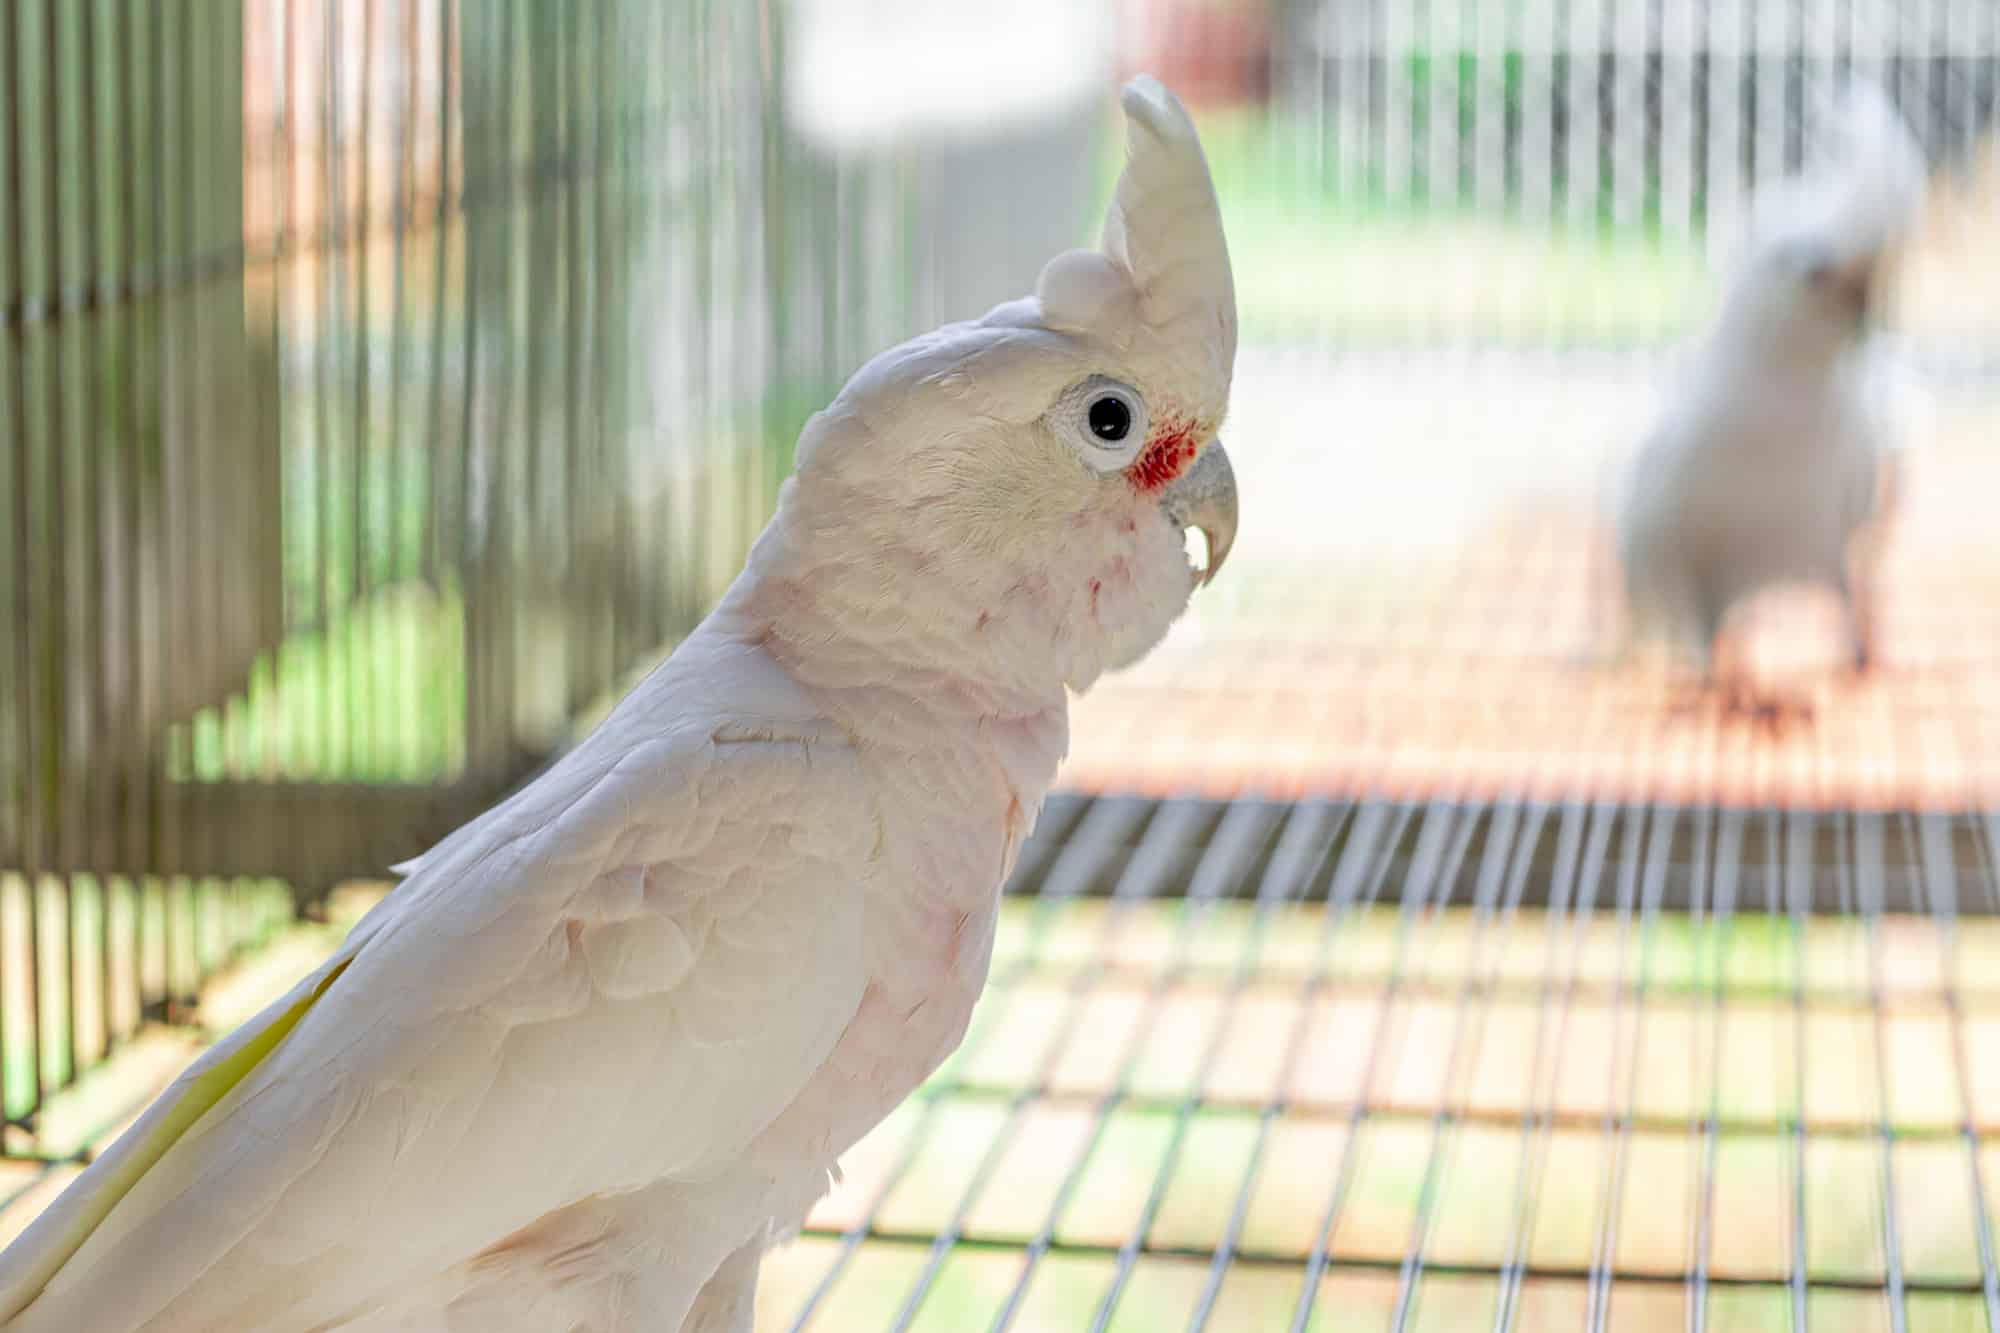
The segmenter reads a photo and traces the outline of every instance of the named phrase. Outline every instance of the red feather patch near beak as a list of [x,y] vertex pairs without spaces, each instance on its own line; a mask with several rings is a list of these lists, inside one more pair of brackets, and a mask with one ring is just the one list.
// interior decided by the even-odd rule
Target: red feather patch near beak
[[1154,430],[1140,455],[1127,469],[1127,475],[1135,489],[1144,494],[1154,493],[1168,485],[1191,466],[1197,455],[1200,438],[1192,424],[1180,422],[1162,424]]

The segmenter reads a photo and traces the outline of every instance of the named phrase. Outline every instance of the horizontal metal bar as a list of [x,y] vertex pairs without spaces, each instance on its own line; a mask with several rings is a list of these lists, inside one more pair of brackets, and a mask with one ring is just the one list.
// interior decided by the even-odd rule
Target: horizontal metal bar
[[[1881,912],[1930,915],[1940,872],[1953,875],[1950,887],[1959,910],[1968,916],[2000,913],[2000,897],[1980,863],[1987,844],[1982,815],[1960,812],[1896,812],[1918,822],[1941,822],[1954,855],[1948,873],[1924,866],[1917,837],[1892,836],[1878,886]],[[1803,883],[1806,909],[1813,914],[1853,916],[1853,903],[1842,896],[1841,837],[1835,819],[1816,819],[1810,831],[1811,846],[1803,878],[1795,868],[1780,875],[1765,864],[1765,841],[1782,836],[1775,822],[1758,820],[1745,830],[1737,888],[1738,913],[1750,915],[1788,908],[1794,883]],[[1660,824],[1662,837],[1673,837],[1673,850],[1658,869],[1659,882],[1649,890],[1649,903],[1659,912],[1686,913],[1701,903],[1705,872],[1682,853],[1680,831],[1700,819],[1736,812],[1734,807],[1596,802],[1590,808],[1624,828],[1627,815],[1638,813]],[[1537,801],[1485,803],[1476,801],[1364,802],[1356,802],[1357,812],[1372,809],[1424,816],[1407,820],[1389,855],[1390,901],[1409,876],[1423,823],[1433,817],[1469,818],[1488,823],[1501,808],[1544,814],[1550,826],[1566,803]],[[1519,903],[1522,908],[1545,907],[1556,865],[1555,839],[1544,837],[1537,842]],[[1477,893],[1478,866],[1458,866],[1435,901],[1437,906],[1471,906]],[[1184,884],[1203,848],[1196,842],[1179,849],[1182,863],[1162,877],[1167,883]],[[1107,893],[1111,885],[1103,878],[1079,890],[1092,896]],[[1033,890],[1033,884],[1016,881],[1016,891]],[[1218,812],[1230,802],[1212,801]],[[1352,836],[1352,824],[1340,836]]]
[[[364,237],[377,242],[433,233],[446,223],[493,209],[531,203],[592,178],[618,152],[621,139],[647,135],[665,114],[659,110],[629,114],[593,151],[551,153],[471,180],[458,190],[415,192],[386,207],[343,211],[315,222],[281,224],[247,243],[239,242],[181,258],[163,269],[142,264],[126,275],[71,284],[52,294],[19,298],[0,304],[0,329],[23,330],[120,307],[154,296],[174,294],[232,275],[267,268],[290,259],[345,253]],[[618,174],[643,177],[670,164],[655,163],[649,166],[623,167]]]
[[[1909,1293],[1977,1296],[1982,1289],[1977,1278],[1905,1277],[1902,1288]],[[1049,1239],[1047,1254],[1114,1262],[1121,1250],[1118,1245],[1090,1241]],[[1328,1258],[1323,1272],[1372,1272],[1394,1277],[1403,1260],[1365,1256]],[[1588,1266],[1529,1263],[1518,1269],[1527,1280],[1585,1283],[1592,1272]],[[1500,1279],[1501,1265],[1459,1261],[1433,1261],[1426,1264],[1426,1272],[1447,1277]],[[1813,1278],[1808,1285],[1815,1290],[1885,1294],[1887,1282],[1838,1274]],[[1685,1286],[1686,1274],[1660,1269],[1615,1270],[1612,1277],[1618,1285]],[[936,1238],[926,1232],[869,1228],[863,1234],[864,1243],[928,1249]],[[1296,1255],[1238,1248],[1233,1262],[1255,1267],[1302,1271],[1304,1266]],[[1206,1262],[1213,1254],[1206,1247],[1144,1244],[1137,1249],[1140,1258]],[[1708,1277],[1711,1287],[1783,1291],[1783,1282],[1722,1272]],[[965,1250],[1020,1255],[1021,1245],[1015,1240],[964,1236],[956,1244]],[[818,1239],[840,1238],[847,1232],[808,1225],[799,1234]]]
[[[386,878],[391,864],[419,853],[500,798],[512,784],[502,779],[468,778],[452,784],[221,781],[168,784],[179,836],[147,855],[124,844],[119,834],[130,811],[146,794],[124,782],[108,784],[95,809],[110,814],[89,831],[72,864],[39,868],[54,873],[276,878],[289,881],[307,897],[343,879]],[[21,865],[20,848],[0,841],[0,870]],[[244,837],[245,828],[281,829],[281,836]],[[526,765],[504,769],[509,778]]]

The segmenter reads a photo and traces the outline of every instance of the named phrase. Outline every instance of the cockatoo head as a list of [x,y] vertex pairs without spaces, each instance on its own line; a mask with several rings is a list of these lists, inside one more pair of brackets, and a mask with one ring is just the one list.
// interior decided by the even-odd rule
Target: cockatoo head
[[1892,252],[1916,222],[1925,192],[1925,165],[1921,150],[1885,94],[1872,83],[1850,84],[1833,120],[1834,151],[1818,171],[1789,182],[1764,203],[1754,226],[1750,255],[1733,288],[1730,304],[1735,319],[1804,352],[1843,344],[1864,327],[1883,299]]
[[[1103,670],[1131,663],[1151,648],[1228,555],[1238,519],[1233,471],[1216,435],[1226,410],[1237,336],[1233,281],[1215,193],[1194,126],[1180,103],[1157,81],[1141,76],[1122,90],[1129,154],[1097,249],[1066,252],[1045,265],[1034,293],[876,356],[806,428],[777,523],[793,578],[883,635],[920,668],[995,679],[1013,687],[1088,686]],[[1184,534],[1204,533],[1206,557],[1191,562]]]

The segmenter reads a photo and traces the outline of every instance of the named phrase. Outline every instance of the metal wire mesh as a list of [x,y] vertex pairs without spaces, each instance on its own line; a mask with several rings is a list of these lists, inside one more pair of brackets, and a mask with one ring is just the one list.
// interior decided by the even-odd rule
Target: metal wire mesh
[[[2000,18],[1980,0],[1898,4],[1890,0],[1415,0],[1309,0],[1280,7],[1267,157],[1247,186],[1267,199],[1236,201],[1239,265],[1248,264],[1245,327],[1271,337],[1364,343],[1655,346],[1682,333],[1705,306],[1704,266],[1736,249],[1755,197],[1822,147],[1831,101],[1848,77],[1869,78],[1889,92],[1932,160],[1954,175],[1985,151],[2000,81]],[[1931,359],[1991,367],[1992,329],[1981,299],[1963,290],[1916,298],[1903,323]],[[1291,281],[1259,281],[1253,249],[1271,246]],[[1282,244],[1288,222],[1312,229],[1318,245]]]
[[915,1100],[850,1157],[846,1179],[765,1283],[770,1328],[1420,1328],[1985,1327],[1998,1311],[1990,1223],[1993,1027],[1987,954],[2000,945],[1996,891],[1991,818],[1529,804],[1221,803],[1076,798],[1051,808],[1013,884],[992,984],[964,1047]]

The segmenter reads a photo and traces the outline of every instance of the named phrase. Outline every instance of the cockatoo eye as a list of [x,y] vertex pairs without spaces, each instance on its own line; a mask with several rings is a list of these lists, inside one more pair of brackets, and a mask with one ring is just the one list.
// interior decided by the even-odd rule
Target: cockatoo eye
[[1069,388],[1049,412],[1050,426],[1068,441],[1088,467],[1104,475],[1121,469],[1132,461],[1146,437],[1150,417],[1143,397],[1129,385],[1103,376],[1093,376]]
[[1105,394],[1093,400],[1088,409],[1087,418],[1092,435],[1109,444],[1116,444],[1126,439],[1130,432],[1133,414],[1128,404],[1119,395]]

